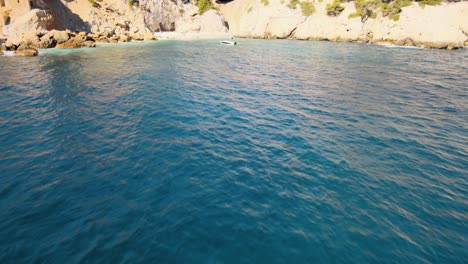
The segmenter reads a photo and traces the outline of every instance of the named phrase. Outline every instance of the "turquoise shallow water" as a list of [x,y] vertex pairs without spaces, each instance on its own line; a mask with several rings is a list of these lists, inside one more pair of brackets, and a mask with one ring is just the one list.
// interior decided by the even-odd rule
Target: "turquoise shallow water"
[[162,41],[148,44],[108,45],[96,49],[65,51],[47,50],[47,55],[34,58],[0,57],[0,263],[389,263],[468,263],[468,246],[468,142],[468,52],[393,48],[342,43],[288,41],[240,40],[238,47],[222,46],[215,41]]

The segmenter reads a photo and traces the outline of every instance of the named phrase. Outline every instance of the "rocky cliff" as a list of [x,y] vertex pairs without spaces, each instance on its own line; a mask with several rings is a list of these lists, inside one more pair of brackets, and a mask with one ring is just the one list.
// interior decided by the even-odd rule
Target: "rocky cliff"
[[[226,22],[221,14],[215,10],[211,10],[201,13],[198,7],[189,2],[180,0],[28,0],[0,0],[0,38],[1,50],[12,50],[20,54],[37,54],[34,49],[57,47],[61,48],[94,47],[96,42],[125,42],[133,40],[147,40],[154,39],[154,32],[161,31],[192,32],[212,33],[227,32]],[[30,50],[24,53],[20,50]]]
[[[233,1],[221,6],[221,11],[228,23],[232,34],[239,37],[268,38],[287,38],[307,40],[322,40],[356,42],[365,42],[439,48],[460,48],[468,44],[468,2],[443,3],[434,6],[428,5],[422,6],[414,2],[408,1],[406,6],[402,7],[395,16],[384,16],[385,12],[380,12],[380,6],[375,8],[376,12],[367,17],[359,13],[356,7],[356,2],[340,2],[335,0],[311,1],[314,10],[308,14],[304,15],[304,9],[300,2],[294,6],[290,3],[299,1],[277,0],[245,0],[241,1]],[[327,10],[337,11],[330,8],[335,3],[339,3],[341,12],[327,13]],[[385,1],[381,4],[385,8]]]
[[[4,19],[0,20],[1,33],[8,35],[37,30],[64,30],[98,32],[114,31],[134,33],[143,33],[159,31],[177,31],[182,32],[188,30],[198,32],[226,32],[225,22],[223,17],[217,12],[213,10],[202,14],[198,14],[198,8],[192,3],[180,0],[39,0],[23,1],[14,0],[9,4],[8,0],[1,0],[6,2],[0,6],[0,14]],[[45,21],[39,24],[25,20]],[[30,12],[34,10],[44,12]],[[45,15],[50,18],[44,19]],[[20,11],[18,5],[22,7]]]

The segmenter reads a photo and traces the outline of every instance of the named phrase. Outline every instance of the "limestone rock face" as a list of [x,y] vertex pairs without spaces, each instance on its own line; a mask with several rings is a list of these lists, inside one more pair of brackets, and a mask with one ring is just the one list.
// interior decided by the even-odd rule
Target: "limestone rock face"
[[10,37],[20,35],[27,32],[34,32],[47,31],[48,27],[53,21],[53,17],[44,10],[33,9],[27,14],[23,16],[18,18],[13,22],[9,25],[4,27],[4,32]]
[[140,0],[138,6],[133,6],[129,5],[127,0],[109,1],[111,0],[103,0],[100,4],[100,8],[92,8],[89,15],[89,22],[92,32],[105,32],[111,35],[117,35],[119,36],[123,34],[131,36],[140,34],[153,33],[157,31],[198,32],[226,32],[227,30],[223,16],[212,10],[206,12],[202,15],[198,15],[198,8],[188,1],[176,0]]
[[140,8],[144,10],[143,15],[146,26],[149,30],[153,32],[158,31],[174,31],[175,27],[176,21],[182,18],[184,12],[186,8],[194,5],[188,4],[183,4],[181,0],[140,0]]
[[370,18],[363,22],[358,18],[349,18],[350,14],[355,12],[354,2],[340,4],[346,9],[335,17],[326,16],[326,5],[333,0],[314,1],[316,12],[309,16],[303,16],[299,6],[294,10],[287,6],[287,1],[277,0],[269,0],[269,4],[265,6],[258,1],[252,0],[243,1],[233,1],[221,7],[221,11],[229,25],[229,33],[240,37],[309,39],[320,40],[360,42],[368,42],[380,44],[413,45],[423,47],[452,49],[463,47],[468,40],[468,1],[453,3],[444,3],[439,6],[427,6],[423,8],[416,4],[402,8],[399,21],[394,21],[380,14],[374,19]]
[[219,14],[214,10],[210,10],[201,15],[197,15],[198,10],[192,9],[191,12],[187,12],[185,16],[181,19],[177,21],[176,27],[176,31],[183,33],[191,32],[212,33],[224,33],[228,31],[225,21],[223,16]]
[[181,0],[140,0],[138,5],[129,5],[128,0],[120,0],[114,1],[108,0],[104,0],[100,3],[100,7],[92,8],[89,17],[89,22],[92,32],[107,32],[113,34],[120,35],[124,33],[136,34],[138,33],[143,34],[149,32],[174,30],[175,20],[182,16],[179,11],[183,9]]
[[287,2],[283,3],[279,0],[270,0],[268,5],[264,5],[259,1],[248,0],[244,2],[239,1],[231,3],[222,7],[221,11],[229,25],[229,32],[236,36],[259,38],[288,38],[297,26],[305,20],[305,18],[301,13],[300,8],[292,9],[287,6]]
[[135,11],[131,9],[125,9],[128,7],[124,7],[123,14],[112,9],[100,10],[93,10],[90,14],[90,18],[91,32],[103,32],[111,35],[115,34],[119,35],[127,32],[130,33],[144,33],[149,31],[145,24],[144,18],[142,13]]
[[[69,48],[81,46],[83,41],[93,41],[114,43],[134,40],[155,40],[154,31],[203,32],[215,33],[228,31],[223,16],[213,10],[207,11],[202,15],[198,15],[198,8],[188,0],[141,0],[137,1],[119,0],[98,0],[92,4],[89,0],[31,0],[28,5],[28,1],[24,0],[25,11],[11,21],[10,25],[4,27],[4,32],[9,41],[5,47],[9,50],[15,50],[21,46],[39,48],[48,48],[52,47]],[[77,31],[96,32],[97,36],[91,35],[82,41],[78,41],[71,33]],[[27,9],[37,7],[28,13]],[[31,33],[31,37],[24,35]]]
[[[298,25],[297,29],[292,36],[297,39],[308,39],[321,40],[340,41],[359,42],[363,42],[364,34],[362,23],[360,18],[347,18],[351,13],[355,12],[354,4],[350,3],[344,3],[341,5],[345,7],[343,12],[337,16],[333,17],[326,15],[326,13],[317,11],[316,13],[306,18],[304,22]],[[326,3],[318,3],[316,7],[325,9]]]
[[400,16],[399,22],[380,18],[368,20],[363,27],[364,30],[374,33],[371,42],[380,43],[391,42],[397,44],[401,44],[404,40],[409,39],[417,46],[423,47],[440,48],[452,48],[463,47],[464,43],[468,38],[463,32],[463,27],[468,27],[468,2],[461,2],[450,4],[444,4],[440,6],[427,6],[423,9],[417,5],[404,8]]
[[337,41],[344,40],[348,41],[358,40],[362,34],[362,24],[360,19],[349,19],[348,15],[355,11],[353,3],[342,3],[345,9],[339,16],[335,17],[327,16],[325,10],[326,4],[333,0],[325,0],[321,2],[314,1],[316,11],[311,16],[304,16],[299,5],[294,9],[287,6],[287,1],[277,0],[270,0],[268,5],[266,6],[259,2],[251,0],[247,0],[243,2],[232,2],[223,6],[221,10],[229,25],[229,32],[237,36],[243,37],[266,38],[282,38],[332,40]]

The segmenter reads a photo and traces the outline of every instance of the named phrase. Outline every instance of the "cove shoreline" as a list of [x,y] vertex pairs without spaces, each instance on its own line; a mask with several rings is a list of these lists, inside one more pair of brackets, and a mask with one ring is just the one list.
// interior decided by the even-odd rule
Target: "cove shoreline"
[[[117,41],[93,41],[92,45],[74,46],[66,47],[36,48],[23,49],[32,53],[21,54],[23,53],[17,54],[17,50],[0,51],[0,56],[12,57],[25,56],[30,57],[39,55],[43,56],[47,54],[46,50],[55,49],[60,49],[65,50],[70,49],[97,48],[110,45],[118,45],[136,43],[149,43],[157,41],[171,40],[180,41],[205,40],[216,39],[218,40],[236,38],[237,39],[252,39],[275,40],[286,40],[309,41],[321,41],[330,42],[349,43],[373,45],[383,46],[391,48],[427,49],[434,49],[451,50],[466,49],[468,46],[456,47],[449,46],[435,47],[421,43],[417,45],[413,42],[389,41],[377,41],[353,40],[339,39],[317,38],[309,38],[305,39],[299,38],[258,37],[233,35],[229,33],[211,33],[189,32],[183,32],[185,33],[168,31],[166,32],[156,32],[152,34],[153,38],[141,39],[125,39],[125,41],[115,40]],[[72,32],[73,36],[82,35],[85,33],[90,35],[94,33],[78,32]],[[32,52],[33,49],[37,52]]]

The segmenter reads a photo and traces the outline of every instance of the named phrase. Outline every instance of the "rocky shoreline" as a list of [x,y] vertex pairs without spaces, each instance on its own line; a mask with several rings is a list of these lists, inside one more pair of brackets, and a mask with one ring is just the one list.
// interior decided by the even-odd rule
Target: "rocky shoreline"
[[79,32],[51,30],[47,32],[32,32],[24,34],[21,38],[11,39],[0,39],[0,55],[2,55],[4,51],[13,51],[16,56],[38,56],[38,49],[47,49],[52,48],[69,49],[86,47],[95,48],[97,43],[123,43],[133,41],[153,41],[157,39],[152,33],[140,34],[125,34],[119,35],[104,33]]
[[364,44],[385,45],[393,46],[410,47],[429,49],[437,49],[454,50],[468,48],[468,41],[466,41],[462,44],[455,44],[452,42],[432,42],[416,41],[411,38],[399,39],[374,40],[365,37],[361,38],[325,37],[295,37],[283,38],[275,36],[271,36],[257,37],[241,35],[235,35],[234,37],[238,38],[253,39],[289,39],[293,40],[314,41],[344,42],[349,43],[360,43]]
[[395,20],[385,16],[381,13],[376,13],[372,18],[355,16],[356,12],[355,2],[344,2],[340,4],[342,8],[339,14],[333,15],[327,14],[326,10],[333,0],[314,1],[315,12],[307,16],[303,15],[299,7],[295,8],[285,5],[282,0],[270,0],[267,6],[256,0],[247,0],[243,1],[232,1],[220,9],[230,26],[229,32],[237,37],[250,38],[283,39],[314,40],[320,40],[338,42],[347,42],[366,43],[440,49],[460,49],[468,45],[468,2],[445,2],[438,5],[421,7],[418,3],[412,2],[407,6],[401,8],[401,12]]
[[132,41],[149,41],[156,40],[155,32],[168,31],[183,33],[191,32],[208,33],[227,33],[227,28],[222,16],[213,9],[200,13],[198,7],[192,3],[180,0],[68,0],[45,1],[41,0],[0,0],[0,51],[12,51],[15,55],[28,56],[37,56],[37,49],[95,47],[97,43],[122,43]]

